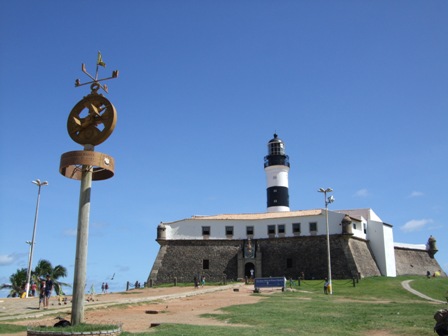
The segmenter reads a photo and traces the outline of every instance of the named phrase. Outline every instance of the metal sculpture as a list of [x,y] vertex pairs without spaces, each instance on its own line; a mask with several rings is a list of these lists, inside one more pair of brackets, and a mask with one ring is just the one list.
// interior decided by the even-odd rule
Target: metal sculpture
[[90,75],[86,70],[85,64],[82,64],[82,70],[92,81],[82,84],[78,78],[75,82],[76,87],[90,84],[91,93],[78,102],[70,112],[67,123],[68,135],[77,143],[84,146],[84,150],[72,151],[65,153],[61,156],[59,171],[65,177],[81,181],[79,204],[77,238],[73,290],[71,324],[76,325],[84,322],[84,289],[86,285],[86,275],[88,235],[90,208],[90,197],[92,180],[103,180],[111,178],[114,174],[114,159],[105,153],[94,152],[94,147],[104,142],[112,133],[116,125],[117,115],[115,108],[103,95],[97,92],[101,87],[107,94],[108,90],[106,85],[99,82],[118,77],[118,71],[113,71],[112,76],[107,78],[99,79],[98,74],[99,66],[106,67],[99,51],[98,56],[95,76]]

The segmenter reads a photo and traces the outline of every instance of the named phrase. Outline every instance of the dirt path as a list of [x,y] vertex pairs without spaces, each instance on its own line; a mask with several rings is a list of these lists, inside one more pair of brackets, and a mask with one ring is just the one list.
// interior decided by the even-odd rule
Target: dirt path
[[[160,300],[156,302],[124,303],[118,306],[102,307],[95,308],[89,307],[85,312],[85,322],[89,323],[108,324],[121,324],[123,331],[134,332],[141,332],[150,330],[151,326],[155,324],[172,323],[200,325],[230,326],[230,324],[210,318],[204,318],[200,317],[201,314],[212,313],[220,313],[220,309],[224,307],[242,304],[250,304],[258,302],[262,299],[260,296],[253,296],[253,286],[242,286],[236,292],[232,289],[228,289],[221,291],[174,299]],[[12,323],[22,325],[43,325],[50,326],[57,322],[54,316],[45,316],[33,321],[22,320]],[[140,297],[144,300],[146,289],[144,289],[132,296],[133,302]],[[113,301],[115,299],[120,300],[120,294],[107,294],[107,300]],[[70,321],[70,315],[61,313],[60,316]],[[25,336],[26,332],[13,334],[15,336]],[[167,291],[174,292],[179,291],[178,287]]]

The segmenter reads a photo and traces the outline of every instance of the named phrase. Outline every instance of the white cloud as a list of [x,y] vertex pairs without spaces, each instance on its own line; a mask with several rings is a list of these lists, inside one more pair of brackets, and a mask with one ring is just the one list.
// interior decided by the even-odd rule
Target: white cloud
[[65,235],[63,236],[77,236],[77,230],[75,229],[71,229],[73,228],[64,230],[63,234]]
[[354,196],[359,197],[365,197],[369,196],[369,194],[368,190],[364,188],[365,189],[361,189],[355,192]]
[[407,197],[411,198],[416,197],[420,197],[424,195],[424,193],[422,192],[416,191],[414,191]]
[[0,255],[0,266],[10,265],[15,261],[17,260],[17,255],[11,254],[13,255]]
[[130,268],[128,265],[116,265],[117,269],[118,267],[118,272],[120,273],[127,272],[131,269]]
[[402,226],[399,228],[403,231],[408,232],[418,231],[422,229],[429,224],[433,223],[433,220],[431,219],[422,219],[416,220],[418,219],[414,219],[407,222]]

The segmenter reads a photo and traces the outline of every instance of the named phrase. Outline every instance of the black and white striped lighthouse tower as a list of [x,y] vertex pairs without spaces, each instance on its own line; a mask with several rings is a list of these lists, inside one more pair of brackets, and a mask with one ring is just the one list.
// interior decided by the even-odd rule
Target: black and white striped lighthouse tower
[[277,134],[274,134],[274,138],[268,142],[268,154],[264,159],[264,169],[266,173],[267,185],[267,212],[275,212],[290,211],[289,204],[288,177],[289,169],[290,169],[289,156],[285,154],[285,145],[281,139],[279,139]]

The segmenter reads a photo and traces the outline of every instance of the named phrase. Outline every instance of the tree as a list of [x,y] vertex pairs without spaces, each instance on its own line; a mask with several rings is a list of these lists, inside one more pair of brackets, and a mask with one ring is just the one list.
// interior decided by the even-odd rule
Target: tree
[[12,287],[12,288],[8,296],[9,297],[14,297],[19,296],[24,292],[27,279],[27,269],[25,268],[21,268],[23,269],[19,269],[13,274],[9,277]]
[[39,283],[40,279],[45,279],[46,276],[49,275],[53,281],[55,291],[57,295],[63,295],[64,293],[61,286],[66,286],[70,287],[70,285],[66,283],[60,282],[59,279],[67,276],[67,271],[65,267],[58,265],[53,268],[52,264],[47,260],[42,259],[38,261],[38,262],[33,273],[33,278],[36,283]]

